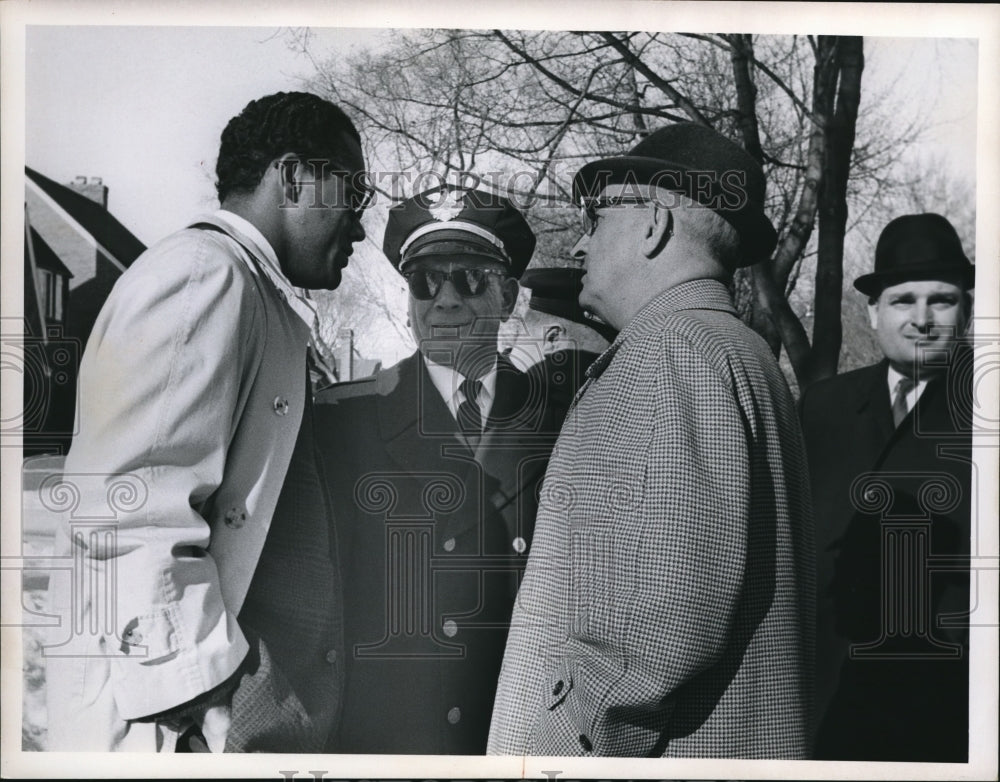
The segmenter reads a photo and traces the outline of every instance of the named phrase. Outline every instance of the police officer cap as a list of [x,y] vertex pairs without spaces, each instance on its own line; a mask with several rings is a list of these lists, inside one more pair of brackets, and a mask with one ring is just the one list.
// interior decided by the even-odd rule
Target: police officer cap
[[613,327],[589,316],[579,304],[579,296],[582,289],[583,269],[570,267],[531,268],[523,273],[519,282],[522,286],[532,290],[528,305],[530,309],[564,318],[568,320],[586,325],[610,341],[614,340],[617,332]]
[[504,265],[512,277],[519,277],[530,261],[536,242],[535,237],[523,215],[506,197],[480,190],[472,190],[450,185],[445,185],[421,193],[391,207],[383,243],[383,252],[399,271],[415,258],[438,256],[471,256],[498,262]]

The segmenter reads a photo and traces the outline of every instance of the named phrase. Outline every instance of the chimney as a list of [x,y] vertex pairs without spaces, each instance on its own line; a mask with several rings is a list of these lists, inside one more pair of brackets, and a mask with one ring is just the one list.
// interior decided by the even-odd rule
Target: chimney
[[107,206],[108,188],[103,185],[102,177],[95,177],[77,176],[73,182],[68,183],[68,187],[100,205],[106,210]]

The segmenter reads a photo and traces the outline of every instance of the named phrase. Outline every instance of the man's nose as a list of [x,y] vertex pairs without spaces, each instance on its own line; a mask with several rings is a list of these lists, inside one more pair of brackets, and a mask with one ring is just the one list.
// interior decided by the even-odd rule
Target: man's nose
[[918,301],[914,303],[911,313],[911,319],[915,327],[923,331],[933,325],[933,312],[926,301]]
[[362,241],[366,238],[367,234],[360,218],[354,218],[351,234],[351,240],[356,243]]
[[589,243],[589,237],[587,234],[583,234],[573,247],[570,253],[572,259],[581,263],[585,260],[587,252],[587,247]]
[[451,280],[446,278],[442,283],[440,288],[434,300],[434,304],[435,308],[446,309],[456,308],[461,306],[463,300]]

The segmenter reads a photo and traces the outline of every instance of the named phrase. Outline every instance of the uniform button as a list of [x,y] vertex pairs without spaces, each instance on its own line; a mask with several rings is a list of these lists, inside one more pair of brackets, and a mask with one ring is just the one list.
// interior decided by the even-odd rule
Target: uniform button
[[527,548],[527,544],[523,537],[517,537],[513,540],[512,545],[513,549],[519,554],[521,554],[525,552]]
[[591,742],[587,736],[581,734],[578,738],[579,743],[582,749],[586,752],[591,752],[593,748]]
[[273,409],[275,413],[280,416],[283,416],[287,414],[289,406],[287,400],[280,396],[276,396],[273,401]]
[[325,657],[326,662],[332,664],[336,662],[337,658],[337,651],[332,649],[326,652]]
[[557,681],[553,687],[552,694],[554,696],[558,696],[564,688],[564,682],[561,680]]
[[456,706],[450,709],[447,714],[447,718],[448,722],[452,724],[456,724],[460,721],[461,717],[461,712],[460,708]]
[[448,552],[450,552],[454,550],[456,546],[456,542],[455,538],[449,538],[443,542],[443,549]]
[[458,629],[456,622],[452,620],[446,620],[443,624],[443,631],[447,637],[451,638],[457,635]]
[[246,519],[246,511],[234,506],[227,511],[225,515],[225,522],[226,526],[235,529],[239,529],[243,527]]

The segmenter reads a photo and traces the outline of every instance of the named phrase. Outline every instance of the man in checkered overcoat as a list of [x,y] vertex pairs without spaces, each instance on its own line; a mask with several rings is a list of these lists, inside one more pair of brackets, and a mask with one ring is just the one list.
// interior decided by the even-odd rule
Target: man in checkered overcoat
[[727,289],[735,267],[766,259],[776,244],[776,233],[762,211],[765,181],[760,167],[740,148],[708,128],[681,123],[654,132],[624,156],[587,164],[574,179],[574,195],[583,203],[585,234],[573,250],[585,270],[580,302],[622,333],[596,361],[563,426],[545,477],[531,554],[515,606],[492,719],[489,748],[491,754],[807,758],[810,746],[814,556],[808,479],[793,399],[766,343],[739,321]]

